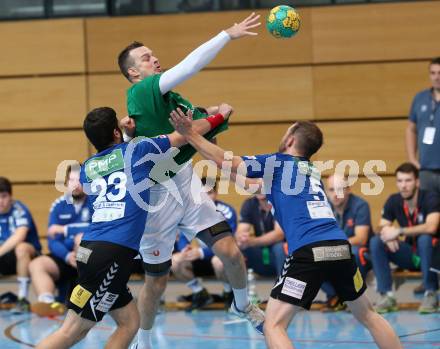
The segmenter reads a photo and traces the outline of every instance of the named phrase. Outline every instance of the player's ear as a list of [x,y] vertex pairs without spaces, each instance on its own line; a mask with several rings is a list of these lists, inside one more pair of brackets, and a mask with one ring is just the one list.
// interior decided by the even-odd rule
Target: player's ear
[[294,143],[294,136],[292,135],[288,137],[286,141],[286,148],[292,147],[292,146]]
[[130,75],[130,79],[132,79],[138,77],[140,75],[138,71],[135,67],[131,67],[127,70],[129,77]]
[[122,131],[118,128],[116,128],[115,127],[113,136],[115,143],[121,143],[123,140],[123,136]]

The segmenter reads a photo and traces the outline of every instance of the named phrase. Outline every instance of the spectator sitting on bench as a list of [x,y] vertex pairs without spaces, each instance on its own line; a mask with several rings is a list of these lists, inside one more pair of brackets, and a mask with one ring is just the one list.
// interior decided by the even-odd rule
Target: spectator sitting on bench
[[68,167],[66,177],[66,183],[67,191],[65,195],[60,197],[54,201],[51,207],[49,215],[48,234],[48,240],[49,254],[37,257],[30,263],[29,268],[33,286],[38,298],[38,303],[32,305],[33,310],[40,315],[47,316],[63,314],[66,309],[64,305],[55,301],[55,289],[56,285],[67,293],[71,285],[75,280],[77,276],[76,261],[76,252],[83,232],[89,228],[90,218],[90,214],[88,198],[82,190],[79,181],[79,171]]
[[29,311],[30,307],[27,298],[28,298],[29,284],[30,280],[28,270],[29,263],[40,252],[41,248],[35,223],[29,210],[24,204],[12,198],[12,186],[8,178],[0,177],[0,274],[5,275],[17,274],[17,278],[19,283],[18,298],[18,302],[11,312],[18,313]]
[[[371,268],[371,264],[364,260],[362,250],[367,246],[369,237],[371,232],[371,217],[369,204],[362,198],[351,193],[348,184],[348,179],[340,175],[336,174],[329,177],[326,182],[326,193],[329,200],[339,227],[344,231],[349,241],[358,266],[364,280],[366,279],[366,274]],[[326,311],[337,311],[345,308],[344,304],[340,302],[335,290],[329,282],[324,282],[321,289],[327,294],[327,305],[321,310]]]
[[[172,265],[171,269],[176,278],[181,281],[186,282],[186,285],[192,290],[192,295],[183,296],[179,296],[178,301],[191,301],[190,305],[186,310],[191,311],[205,306],[213,302],[213,298],[203,286],[202,281],[196,276],[207,276],[216,275],[222,281],[224,286],[223,299],[225,303],[225,307],[229,310],[233,297],[232,289],[227,281],[223,272],[217,269],[223,269],[223,265],[220,259],[214,255],[213,251],[205,245],[199,240],[197,240],[199,247],[195,246],[190,243],[183,234],[179,234],[176,246],[178,252],[174,253],[172,257]],[[235,233],[237,225],[237,217],[235,209],[229,205],[221,201],[217,200],[217,182],[213,187],[206,191],[216,205],[217,210],[223,214],[233,233]],[[202,183],[207,189],[207,178],[201,178]]]
[[[429,271],[433,248],[433,238],[438,232],[440,216],[439,200],[435,193],[419,189],[419,171],[412,163],[405,163],[396,168],[395,175],[399,192],[390,196],[384,205],[379,233],[370,240],[370,252],[373,268],[376,275],[378,292],[382,295],[376,307],[378,313],[383,313],[397,310],[397,304],[392,291],[392,279],[389,263],[390,261],[402,268],[412,270],[421,269],[423,277],[423,283],[426,291],[422,302],[419,308],[419,313],[432,313],[437,311],[438,302],[436,292],[438,288],[437,274]],[[399,223],[400,228],[393,227],[394,220]]]
[[240,215],[240,219],[235,238],[246,259],[247,268],[251,268],[259,275],[276,277],[281,274],[286,256],[284,248],[284,234],[281,228],[274,218],[271,212],[272,206],[267,200],[266,195],[258,194],[244,201],[241,208]]

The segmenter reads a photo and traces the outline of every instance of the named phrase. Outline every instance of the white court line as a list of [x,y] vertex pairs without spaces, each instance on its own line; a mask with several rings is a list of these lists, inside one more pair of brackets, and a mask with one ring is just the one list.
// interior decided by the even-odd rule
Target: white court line
[[240,323],[247,322],[247,320],[245,319],[233,319],[235,320],[224,321],[223,324],[226,325]]

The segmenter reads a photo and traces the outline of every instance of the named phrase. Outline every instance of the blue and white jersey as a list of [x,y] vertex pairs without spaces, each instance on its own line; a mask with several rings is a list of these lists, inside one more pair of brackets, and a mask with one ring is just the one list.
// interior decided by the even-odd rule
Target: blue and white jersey
[[333,240],[347,240],[344,233],[338,226],[324,191],[319,172],[307,159],[292,156],[287,154],[276,153],[271,154],[243,157],[247,170],[247,176],[251,178],[262,178],[264,182],[264,192],[273,207],[275,220],[280,224],[288,243],[289,254],[304,246],[315,242]]
[[65,227],[65,234],[57,234],[52,238],[48,238],[48,247],[50,252],[54,255],[64,260],[66,259],[68,253],[74,249],[74,237],[80,233],[86,233],[89,229],[91,217],[91,210],[89,198],[86,196],[83,202],[78,204],[74,204],[71,197],[61,196],[53,202],[50,210],[48,226],[57,225],[61,225]]
[[10,211],[4,214],[0,214],[0,245],[4,243],[19,227],[25,227],[29,228],[25,241],[33,245],[37,251],[41,251],[41,246],[39,241],[37,229],[32,216],[29,210],[22,202],[18,201],[13,201]]
[[218,200],[215,201],[216,206],[216,210],[220,212],[224,217],[230,227],[233,234],[235,234],[237,227],[237,215],[235,210],[233,207],[226,203]]
[[113,243],[137,250],[143,233],[144,233],[148,211],[156,210],[149,203],[149,189],[157,182],[161,182],[160,176],[167,175],[166,170],[174,168],[172,158],[174,154],[167,135],[154,138],[137,138],[130,142],[115,145],[89,158],[82,167],[80,179],[85,193],[89,195],[92,205],[92,216],[90,229],[82,238],[86,241],[104,241]]

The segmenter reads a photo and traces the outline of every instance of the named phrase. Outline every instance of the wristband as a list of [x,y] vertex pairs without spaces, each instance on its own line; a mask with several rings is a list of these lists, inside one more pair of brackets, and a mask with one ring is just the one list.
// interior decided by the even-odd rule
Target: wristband
[[206,120],[210,123],[211,127],[211,130],[222,124],[224,121],[225,120],[223,115],[219,113],[214,115],[209,116],[204,120]]

